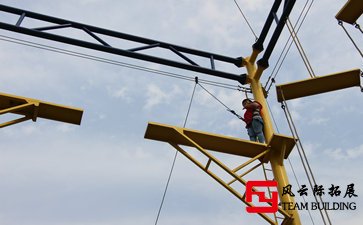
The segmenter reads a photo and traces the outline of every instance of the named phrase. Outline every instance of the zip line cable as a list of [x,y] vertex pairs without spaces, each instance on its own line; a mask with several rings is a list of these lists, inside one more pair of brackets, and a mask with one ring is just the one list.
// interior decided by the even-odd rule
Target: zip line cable
[[[284,46],[276,63],[264,87],[268,93],[272,85],[275,81],[275,79],[279,72],[286,58],[286,57],[290,50],[292,45],[291,35],[290,35]],[[301,11],[299,16],[294,26],[295,29],[297,26],[296,34],[298,33],[307,16],[308,13],[311,9],[314,0],[311,1],[309,7],[308,4],[310,0],[307,0],[302,10]]]
[[240,12],[242,16],[246,22],[250,30],[254,36],[256,41],[257,41],[258,38],[252,27],[247,19],[247,18],[244,14],[242,10],[236,0],[234,0],[234,1]]
[[[168,189],[169,185],[173,172],[178,154],[178,152],[176,149],[172,164],[171,168],[167,181],[164,192],[162,198],[161,202],[157,215],[156,219],[155,224],[156,225],[158,224],[159,219],[165,199]],[[198,77],[195,77],[195,83],[191,97],[188,108],[186,116],[184,121],[183,128],[185,128],[189,115],[193,100],[197,84],[198,84]]]
[[354,46],[361,56],[363,59],[363,54],[362,52],[357,45],[353,39],[344,26],[342,21],[339,20],[338,23],[343,29],[344,30],[346,34],[349,38],[353,44]]
[[[291,114],[289,110],[283,94],[282,90],[281,90],[283,101],[281,106],[284,111],[286,119],[287,119],[289,126],[293,136],[295,139],[295,141],[301,161],[302,163],[310,185],[313,191],[313,184],[315,185],[317,184],[314,176],[303,147],[295,125]],[[330,218],[326,209],[323,209],[324,212],[330,225],[332,224]],[[324,224],[326,224],[326,222],[321,210],[319,210],[323,220]],[[321,196],[319,196],[320,201],[323,202],[323,200]],[[315,200],[318,202],[316,195],[314,195]]]
[[[296,182],[299,188],[300,190],[301,188],[301,186],[296,174],[295,170],[291,162],[290,158],[287,158],[291,169]],[[275,119],[274,114],[273,114],[269,103],[267,99],[266,98],[266,102],[274,124],[278,133],[280,133],[278,126]],[[312,217],[310,210],[309,209],[307,210],[311,221],[313,225],[315,225],[315,223]],[[304,202],[306,205],[306,201],[304,196],[302,196]]]
[[[81,58],[86,59],[117,66],[129,68],[146,72],[148,72],[160,75],[194,82],[194,78],[187,76],[174,73],[149,68],[135,65],[105,58],[87,54],[82,53],[59,48],[37,43],[15,38],[2,35],[0,35],[0,40],[13,43],[36,48],[49,51],[67,55]],[[225,83],[207,80],[203,79],[199,79],[199,82],[202,83],[213,86],[227,89],[234,90],[244,91],[245,87],[241,87],[240,85],[233,85]]]

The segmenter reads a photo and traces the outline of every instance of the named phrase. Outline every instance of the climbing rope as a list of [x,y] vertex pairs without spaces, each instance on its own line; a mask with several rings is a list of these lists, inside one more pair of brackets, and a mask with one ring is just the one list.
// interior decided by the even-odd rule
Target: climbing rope
[[[155,225],[157,225],[160,215],[165,199],[168,189],[169,185],[173,172],[178,154],[178,151],[176,151],[174,156],[170,172],[168,176],[167,182],[165,187],[161,202],[157,215],[155,223]],[[197,84],[199,83],[198,81],[198,77],[195,77],[195,83],[191,97],[188,108],[186,116],[183,124],[183,128],[185,128],[189,115],[193,100]]]
[[[303,166],[309,182],[311,188],[314,189],[313,184],[315,185],[317,184],[311,168],[309,163],[304,149],[302,145],[301,140],[299,136],[291,114],[289,110],[282,91],[281,89],[282,99],[284,100],[282,101],[281,106],[284,112],[286,118],[288,122],[289,127],[294,138],[297,149]],[[325,214],[329,224],[332,225],[330,218],[326,209],[324,208],[323,210]],[[319,210],[320,214],[325,225],[326,223],[325,218],[321,210]],[[319,197],[320,202],[324,202],[321,196],[319,196]],[[315,200],[318,202],[318,198],[314,195]]]
[[338,23],[343,29],[344,30],[346,34],[349,38],[355,47],[357,51],[358,51],[362,58],[363,58],[363,54],[362,52],[357,45],[349,33],[344,26],[342,21],[340,20],[339,19]]

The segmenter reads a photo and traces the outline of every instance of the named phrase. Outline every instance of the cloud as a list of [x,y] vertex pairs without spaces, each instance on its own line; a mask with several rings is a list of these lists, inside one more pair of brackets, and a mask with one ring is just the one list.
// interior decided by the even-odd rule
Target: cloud
[[127,103],[131,103],[132,102],[132,98],[128,95],[129,90],[130,92],[129,88],[125,87],[117,88],[118,89],[113,89],[109,87],[108,88],[108,92],[111,97],[121,99],[127,102]]
[[308,123],[308,124],[313,125],[320,125],[325,124],[330,120],[329,118],[321,117],[313,117]]
[[181,92],[180,88],[176,85],[171,86],[169,90],[163,90],[158,86],[155,84],[148,84],[146,90],[146,102],[143,108],[147,110],[149,110],[154,107],[161,104],[166,104],[170,103],[175,96],[181,93]]
[[363,155],[363,144],[356,147],[348,149],[345,150],[340,148],[332,149],[328,149],[323,152],[331,158],[332,158],[336,160],[349,160],[353,159],[357,160],[357,159],[362,157]]

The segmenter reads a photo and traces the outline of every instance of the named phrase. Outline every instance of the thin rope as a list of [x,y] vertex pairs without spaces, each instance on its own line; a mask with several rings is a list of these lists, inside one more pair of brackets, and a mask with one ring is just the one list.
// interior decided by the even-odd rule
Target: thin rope
[[[117,66],[129,68],[160,75],[194,82],[194,78],[187,76],[169,72],[149,68],[135,65],[105,58],[73,51],[68,50],[37,43],[15,38],[2,35],[0,35],[0,40],[17,44],[35,48],[49,51],[62,54],[76,57],[90,60]],[[208,85],[233,90],[239,90],[242,88],[238,85],[233,85],[225,83],[207,80],[203,79],[199,79],[199,82]]]
[[202,85],[198,83],[201,88],[203,89],[209,94],[216,100],[221,104],[229,111],[231,111],[231,109],[220,100],[214,95],[203,86]]
[[312,79],[313,78],[315,77],[315,74],[307,56],[304,50],[304,49],[301,44],[296,32],[295,32],[294,28],[291,23],[290,19],[288,17],[287,22],[287,26],[294,42],[306,67]]
[[[294,168],[291,162],[290,158],[287,158],[291,169],[296,182],[299,188],[300,190],[301,188],[301,186],[299,182]],[[278,133],[280,133],[279,129],[276,122],[274,115],[272,111],[269,103],[267,99],[267,105],[275,126]],[[311,214],[310,210],[308,208],[308,213],[311,221],[313,225],[315,225],[315,223]],[[304,202],[306,205],[306,201],[304,196],[302,196]]]
[[254,36],[256,41],[257,41],[258,38],[256,34],[253,29],[248,20],[244,14],[242,10],[236,0],[234,0],[234,1],[240,12],[242,16],[246,22],[250,30]]
[[357,45],[354,41],[353,39],[348,32],[344,26],[342,21],[338,21],[338,24],[342,27],[346,34],[349,38],[355,47],[357,51],[358,51],[362,58],[363,58],[363,54]]
[[[157,225],[159,220],[160,215],[165,199],[168,189],[171,178],[175,167],[176,160],[178,155],[178,151],[176,149],[172,164],[171,168],[167,181],[164,192],[162,198],[161,202],[157,215],[155,223],[155,225]],[[198,82],[198,78],[196,76],[195,81],[195,83],[191,97],[188,108],[186,116],[184,121],[183,128],[185,128],[189,115],[193,100],[196,88]]]
[[[311,188],[313,189],[313,185],[312,184],[316,185],[317,184],[314,176],[303,147],[295,125],[291,114],[289,110],[283,94],[283,91],[281,90],[283,101],[282,107],[284,111],[287,120],[291,131],[293,136],[295,139],[295,141],[300,157],[302,163],[309,182]],[[332,224],[330,218],[326,209],[323,209],[324,212],[327,218],[330,225]],[[326,224],[326,222],[321,210],[319,210],[321,214],[324,224]],[[320,201],[323,202],[323,200],[321,196],[319,196]],[[315,200],[318,201],[316,196],[314,195]],[[308,169],[306,169],[305,163],[306,164]],[[310,177],[311,175],[311,178],[313,182],[311,182]]]
[[203,86],[199,83],[198,83],[200,87],[204,90],[216,100],[227,109],[227,111],[233,114],[234,115],[239,119],[243,121],[244,121],[244,118],[238,114],[233,110],[231,109],[219,99],[209,91]]

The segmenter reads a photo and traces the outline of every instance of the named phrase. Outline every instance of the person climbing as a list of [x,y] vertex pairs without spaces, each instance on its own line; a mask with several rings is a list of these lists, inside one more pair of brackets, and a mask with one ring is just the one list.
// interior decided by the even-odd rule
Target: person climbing
[[251,141],[257,141],[261,143],[265,143],[265,139],[263,131],[264,125],[264,123],[261,114],[262,116],[262,105],[258,102],[247,98],[242,101],[243,110],[244,108],[246,111],[244,114],[243,120],[246,124],[247,131]]

